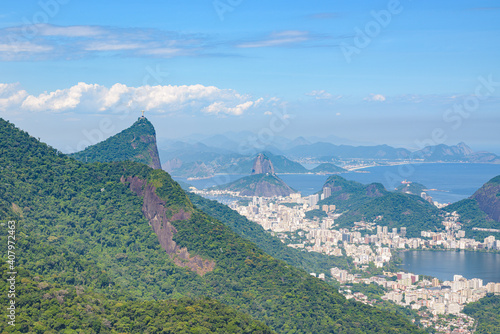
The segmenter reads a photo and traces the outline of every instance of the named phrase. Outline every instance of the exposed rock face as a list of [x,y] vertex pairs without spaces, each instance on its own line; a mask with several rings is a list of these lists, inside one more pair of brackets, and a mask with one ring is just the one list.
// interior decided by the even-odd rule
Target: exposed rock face
[[156,135],[142,135],[140,139],[141,142],[149,144],[148,147],[147,151],[149,155],[149,163],[149,167],[151,167],[155,169],[161,169],[161,164],[157,147],[156,139]]
[[476,200],[481,210],[485,212],[490,218],[497,222],[500,222],[500,176],[497,176],[485,184],[470,197]]
[[143,196],[143,203],[142,212],[149,222],[157,236],[161,246],[170,256],[174,261],[176,265],[183,267],[187,267],[201,275],[212,271],[215,267],[215,262],[210,260],[203,259],[197,255],[191,256],[186,248],[180,248],[173,239],[174,234],[177,232],[175,228],[171,223],[173,221],[182,220],[186,220],[190,218],[190,213],[186,212],[181,209],[177,212],[169,212],[172,214],[170,220],[167,217],[167,213],[170,209],[166,207],[166,203],[156,195],[155,188],[146,181],[136,177],[130,177],[126,178],[122,177],[121,182],[128,183],[131,190],[139,196]]
[[272,163],[268,157],[262,153],[260,153],[256,158],[253,165],[252,171],[251,175],[260,174],[275,174],[274,168]]

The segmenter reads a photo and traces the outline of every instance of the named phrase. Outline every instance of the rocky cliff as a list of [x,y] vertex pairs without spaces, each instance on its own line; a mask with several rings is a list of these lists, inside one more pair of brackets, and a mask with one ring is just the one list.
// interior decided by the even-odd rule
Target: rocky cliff
[[252,171],[251,175],[260,174],[275,174],[275,171],[273,165],[271,161],[267,156],[262,153],[260,153],[256,158],[253,165]]
[[210,260],[204,259],[197,255],[192,256],[186,248],[179,247],[173,239],[175,233],[177,232],[171,221],[182,220],[186,220],[191,217],[191,213],[185,211],[181,208],[174,212],[166,206],[166,202],[159,198],[155,191],[155,187],[145,181],[135,177],[122,178],[121,183],[128,183],[131,190],[139,196],[143,197],[143,202],[142,211],[144,215],[149,222],[157,236],[161,246],[170,256],[174,261],[176,265],[189,268],[201,275],[211,271],[215,268],[215,262]]
[[480,209],[488,215],[488,217],[497,222],[500,222],[500,176],[497,176],[485,184],[478,190],[473,194],[471,198],[476,200]]

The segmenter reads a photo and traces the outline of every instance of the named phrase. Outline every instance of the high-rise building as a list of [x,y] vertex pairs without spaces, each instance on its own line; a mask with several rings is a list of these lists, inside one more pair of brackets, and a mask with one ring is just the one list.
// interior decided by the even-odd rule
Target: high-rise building
[[319,194],[312,194],[314,195],[310,195],[309,200],[309,204],[312,208],[313,207],[318,203],[319,199]]
[[329,187],[324,187],[323,190],[323,194],[325,199],[331,196],[331,188]]
[[406,235],[406,227],[401,227],[400,229],[400,233],[401,237],[405,237]]
[[388,227],[387,226],[383,226],[382,228],[383,234],[387,235],[388,233]]
[[435,287],[439,286],[440,284],[440,282],[438,278],[433,278],[432,281],[432,286]]

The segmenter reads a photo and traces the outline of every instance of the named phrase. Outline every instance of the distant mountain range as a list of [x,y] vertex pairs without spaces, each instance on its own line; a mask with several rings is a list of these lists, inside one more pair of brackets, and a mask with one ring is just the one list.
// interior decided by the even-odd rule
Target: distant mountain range
[[[265,144],[249,141],[249,137],[256,139],[253,133],[231,133],[209,137],[197,136],[187,138],[183,141],[162,141],[159,146],[159,156],[164,163],[162,167],[171,174],[178,177],[207,177],[218,173],[231,174],[245,174],[257,153],[262,152],[269,156],[276,169],[276,173],[337,173],[343,171],[337,168],[321,168],[309,170],[303,167],[298,161],[312,161],[318,163],[330,163],[338,166],[342,161],[359,160],[368,160],[382,164],[395,161],[438,162],[500,163],[500,157],[492,153],[486,152],[475,152],[463,142],[453,146],[441,144],[427,147],[413,152],[404,148],[397,148],[386,145],[370,145],[357,146],[345,144],[334,143],[311,137],[301,137],[291,140],[281,137],[276,137],[272,144]],[[336,138],[330,138],[331,142]]]

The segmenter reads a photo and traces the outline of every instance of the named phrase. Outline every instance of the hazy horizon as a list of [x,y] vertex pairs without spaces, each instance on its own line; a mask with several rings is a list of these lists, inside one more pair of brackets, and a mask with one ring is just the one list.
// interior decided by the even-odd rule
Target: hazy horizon
[[228,130],[292,138],[303,136],[327,137],[331,135],[362,143],[384,144],[417,149],[427,144],[456,144],[463,141],[476,150],[487,150],[500,155],[500,73],[497,63],[500,53],[497,41],[500,34],[499,8],[494,1],[461,1],[419,2],[390,0],[360,3],[321,1],[313,3],[282,1],[259,3],[246,1],[136,2],[99,1],[73,2],[57,0],[45,2],[32,1],[5,3],[0,22],[0,116],[64,152],[74,151],[108,137],[131,125],[143,110],[155,126],[159,137],[179,138],[196,133],[222,133]]

